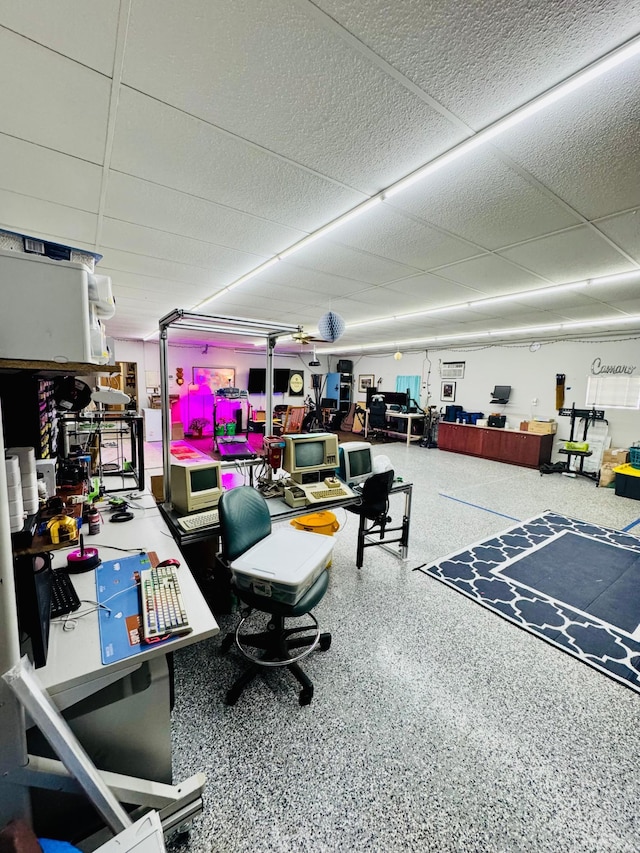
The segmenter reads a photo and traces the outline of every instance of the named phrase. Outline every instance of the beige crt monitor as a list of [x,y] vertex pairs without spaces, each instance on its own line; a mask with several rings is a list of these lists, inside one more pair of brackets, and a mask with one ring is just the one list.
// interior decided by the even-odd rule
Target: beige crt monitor
[[209,509],[217,506],[222,490],[221,466],[219,461],[212,460],[204,462],[197,462],[189,464],[171,464],[170,470],[171,476],[171,500],[174,507],[179,510],[188,513]]

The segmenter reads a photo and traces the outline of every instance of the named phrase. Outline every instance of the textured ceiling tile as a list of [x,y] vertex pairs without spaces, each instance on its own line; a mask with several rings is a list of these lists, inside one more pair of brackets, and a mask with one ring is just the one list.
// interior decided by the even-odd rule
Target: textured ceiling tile
[[291,287],[294,300],[296,292],[303,290],[314,292],[322,297],[353,293],[368,289],[369,285],[361,281],[316,270],[302,269],[290,263],[281,262],[271,267],[261,274],[256,276],[252,281],[278,284]]
[[99,166],[20,140],[0,134],[0,187],[29,196],[92,212],[98,212],[102,171]]
[[206,267],[184,264],[136,253],[128,252],[108,247],[103,247],[102,252],[104,256],[101,266],[105,265],[116,271],[133,273],[140,278],[140,285],[143,290],[146,286],[145,279],[158,277],[180,282],[184,282],[197,285],[210,281],[211,273]]
[[316,0],[319,6],[422,89],[477,130],[539,94],[640,32],[640,6],[625,0],[573,0],[569,2],[526,2],[515,0],[446,0],[437,4],[414,0],[391,4],[386,0]]
[[640,154],[640,58],[636,57],[593,83],[580,89],[548,109],[498,138],[495,143],[550,189],[588,219],[595,218],[622,211],[640,204],[640,172],[637,167]]
[[95,214],[54,203],[0,190],[0,222],[3,228],[32,236],[59,242],[79,248],[91,247],[94,251],[97,218]]
[[[102,163],[104,155],[110,87],[111,80],[7,30],[0,28],[0,106],[1,128],[3,132],[95,163]],[[37,95],[37,109],[32,103]]]
[[116,172],[111,172],[109,182],[105,212],[109,217],[204,241],[230,248],[244,249],[249,245],[256,254],[270,257],[303,237],[304,233],[242,213],[208,201]]
[[106,247],[137,253],[197,266],[206,266],[213,271],[225,273],[219,277],[227,284],[236,277],[259,264],[261,259],[244,253],[174,234],[171,234],[105,217],[103,224],[102,243]]
[[525,271],[495,255],[485,255],[485,256],[445,267],[439,270],[439,275],[444,278],[449,278],[461,284],[466,284],[488,295],[500,295],[506,292],[512,292],[541,286],[547,282],[542,282],[540,277]]
[[371,194],[462,138],[461,132],[404,86],[325,28],[305,6],[292,0],[236,0],[214,4],[206,0],[184,0],[179,5],[167,0],[137,0],[132,9],[124,72],[124,82],[295,161]]
[[328,236],[329,240],[344,246],[355,248],[412,266],[419,269],[427,269],[471,257],[479,252],[476,248],[455,237],[432,228],[428,225],[389,207],[388,205],[380,204],[340,228],[338,232]]
[[559,202],[502,162],[493,150],[485,148],[470,153],[446,169],[436,172],[390,200],[390,204],[407,211],[437,226],[487,249],[495,249],[579,223],[579,218],[564,208]]
[[121,90],[111,163],[114,169],[221,204],[306,231],[314,230],[362,201],[365,196],[334,183],[217,129],[209,124],[123,86]]
[[55,0],[55,4],[38,0],[2,0],[0,7],[0,24],[35,41],[110,77],[113,70],[119,4],[119,0]]
[[618,246],[634,258],[636,262],[640,265],[640,213],[636,210],[596,222],[596,227],[611,239]]
[[569,282],[599,275],[604,275],[627,271],[633,268],[632,264],[587,226],[583,226],[538,239],[503,251],[499,254],[549,279],[554,278],[556,282]]
[[485,296],[484,291],[467,285],[459,284],[431,274],[422,274],[395,281],[383,286],[392,292],[390,300],[394,299],[393,293],[401,293],[414,298],[417,306],[437,307],[465,302],[475,298],[481,298]]
[[160,295],[169,296],[171,301],[175,301],[177,294],[184,300],[188,300],[193,303],[197,302],[203,289],[202,285],[195,284],[187,281],[178,282],[174,279],[165,279],[159,276],[146,277],[112,268],[106,265],[103,258],[99,270],[100,274],[111,276],[114,289],[120,292],[134,293],[137,289],[142,296],[148,292]]
[[320,238],[293,255],[290,260],[284,260],[277,266],[293,264],[299,269],[302,278],[306,269],[321,271],[351,278],[372,284],[381,284],[418,272],[415,268],[380,257],[330,243]]

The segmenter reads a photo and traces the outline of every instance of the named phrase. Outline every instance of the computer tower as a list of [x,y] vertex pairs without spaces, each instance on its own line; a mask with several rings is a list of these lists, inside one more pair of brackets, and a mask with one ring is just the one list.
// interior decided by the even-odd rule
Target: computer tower
[[46,666],[50,624],[51,600],[51,556],[47,553],[31,555],[21,555],[15,558],[14,566],[17,612],[23,652],[27,654],[35,668]]

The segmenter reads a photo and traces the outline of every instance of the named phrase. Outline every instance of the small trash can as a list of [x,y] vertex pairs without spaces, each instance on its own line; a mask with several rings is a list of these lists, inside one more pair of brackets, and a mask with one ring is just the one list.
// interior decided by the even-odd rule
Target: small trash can
[[[340,529],[340,525],[332,512],[326,511],[320,511],[293,519],[290,524],[298,529],[331,536]],[[331,565],[331,561],[327,565],[328,569]]]

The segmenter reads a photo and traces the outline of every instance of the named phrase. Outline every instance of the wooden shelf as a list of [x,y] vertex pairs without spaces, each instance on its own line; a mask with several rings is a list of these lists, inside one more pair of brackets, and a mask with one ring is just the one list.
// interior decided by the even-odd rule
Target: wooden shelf
[[98,372],[104,372],[106,366],[91,363],[71,362],[65,362],[29,360],[0,359],[0,370],[14,371],[29,371],[45,377],[52,375],[85,375]]

